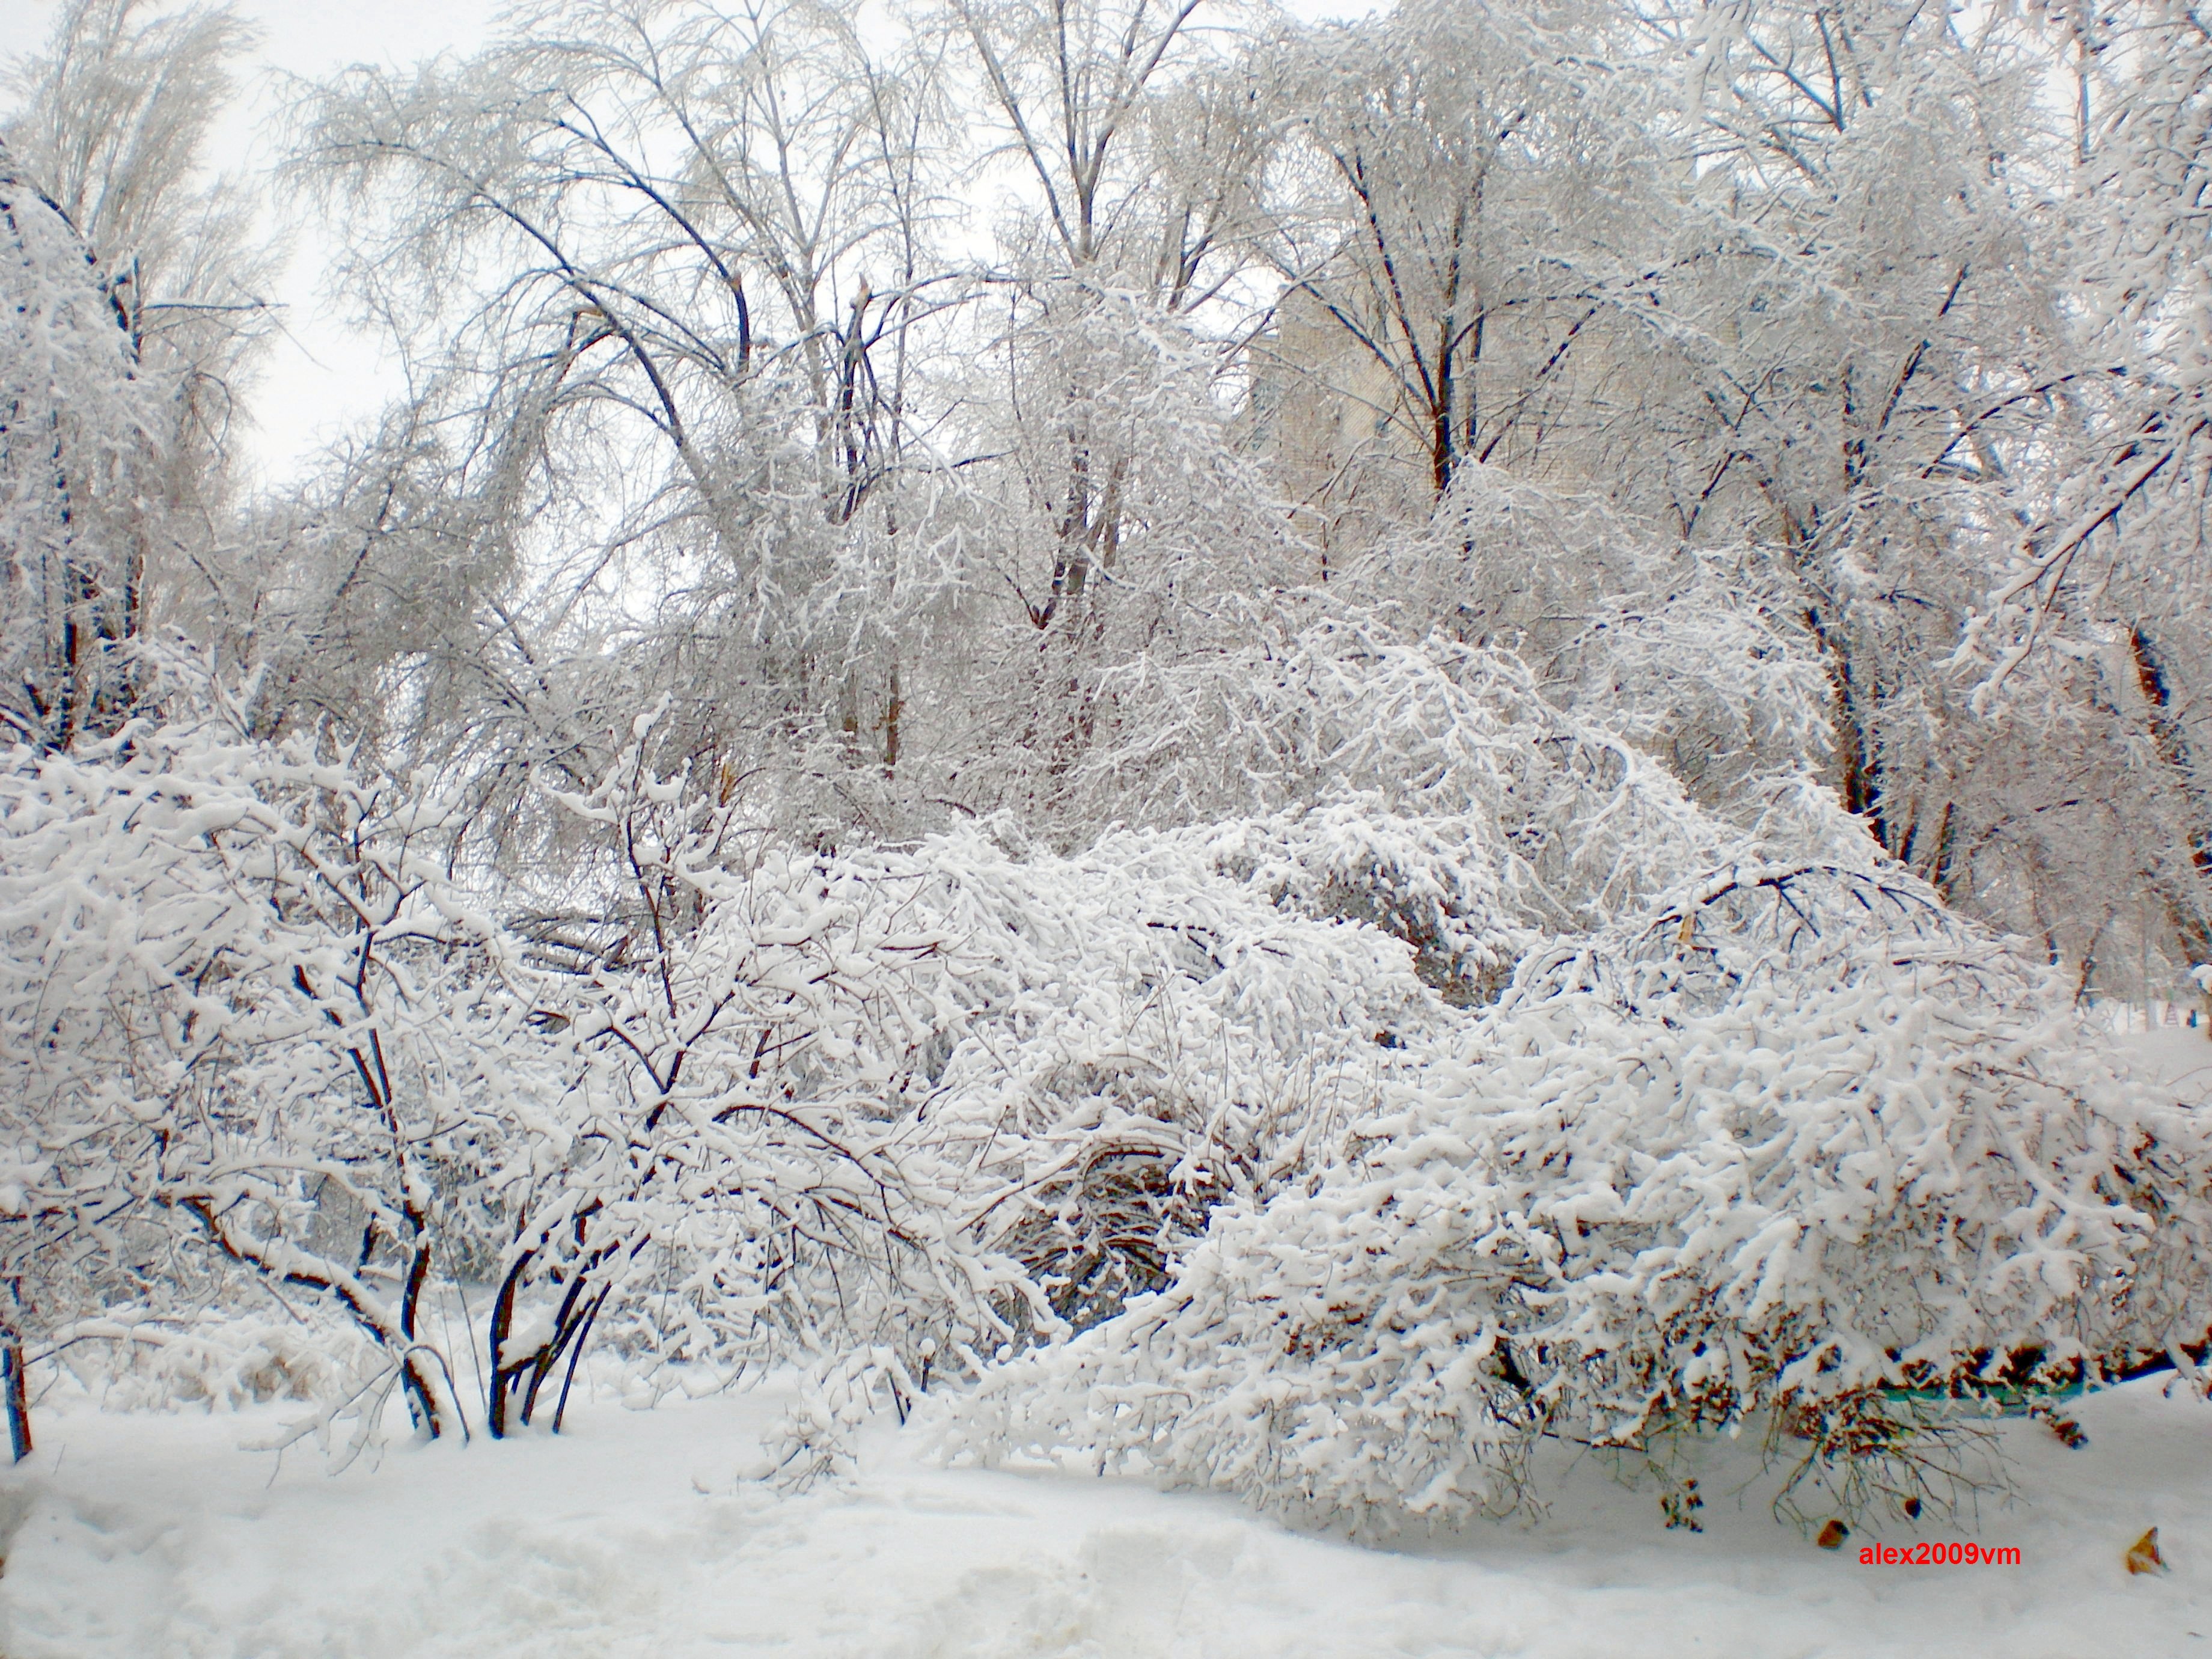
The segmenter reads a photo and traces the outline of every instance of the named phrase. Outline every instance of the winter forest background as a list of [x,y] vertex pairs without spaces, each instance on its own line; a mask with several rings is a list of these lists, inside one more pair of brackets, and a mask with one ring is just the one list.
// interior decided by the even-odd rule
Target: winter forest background
[[[118,1400],[301,1396],[295,1435],[358,1451],[395,1424],[456,1438],[558,1425],[586,1352],[646,1401],[805,1367],[777,1450],[785,1480],[838,1469],[862,1418],[921,1410],[945,1455],[989,1462],[1042,1447],[1364,1533],[1533,1505],[1540,1443],[1609,1448],[1693,1524],[1669,1447],[1749,1427],[1805,1516],[1955,1501],[1980,1489],[1993,1403],[2160,1367],[2198,1386],[2212,1322],[2212,1131],[2113,1048],[2107,1005],[2194,1004],[2211,960],[2212,28],[2182,0],[1946,7],[1853,0],[1405,0],[1362,21],[1314,23],[1240,0],[525,0],[471,53],[290,85],[264,175],[202,164],[252,35],[222,9],[75,0],[7,85],[0,198],[0,1339],[18,1456],[42,1388],[93,1378]],[[400,366],[390,404],[283,481],[241,462],[275,308],[270,199],[317,214],[348,301]]]

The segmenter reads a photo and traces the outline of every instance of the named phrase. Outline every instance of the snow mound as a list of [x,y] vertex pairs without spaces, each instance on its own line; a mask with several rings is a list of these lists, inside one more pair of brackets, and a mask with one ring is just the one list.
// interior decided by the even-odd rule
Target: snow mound
[[[15,1659],[673,1659],[767,1650],[813,1659],[1343,1659],[1515,1654],[1525,1659],[1717,1654],[1940,1656],[2002,1651],[2027,1658],[2185,1647],[2212,1584],[2212,1439],[2203,1404],[2138,1382],[2080,1402],[2087,1448],[2069,1451],[2039,1424],[2002,1424],[2023,1498],[1959,1522],[1879,1521],[1832,1554],[1770,1522],[1764,1486],[1727,1499],[1757,1473],[1748,1444],[1703,1443],[1692,1468],[1712,1498],[1701,1534],[1654,1528],[1649,1497],[1623,1491],[1596,1459],[1553,1457],[1546,1474],[1565,1499],[1540,1528],[1489,1523],[1426,1531],[1398,1553],[1291,1534],[1222,1499],[1050,1471],[944,1470],[916,1462],[914,1437],[873,1431],[851,1480],[796,1498],[732,1478],[780,1399],[775,1391],[628,1413],[602,1397],[580,1402],[564,1436],[401,1448],[334,1478],[313,1459],[241,1454],[240,1438],[263,1438],[283,1407],[140,1416],[49,1401],[52,1433],[33,1463],[0,1478],[0,1649]],[[1964,1538],[2022,1550],[2022,1565],[1877,1571],[1856,1564],[1858,1545]],[[2147,1525],[2158,1524],[2172,1572],[2130,1578],[2120,1557]]]

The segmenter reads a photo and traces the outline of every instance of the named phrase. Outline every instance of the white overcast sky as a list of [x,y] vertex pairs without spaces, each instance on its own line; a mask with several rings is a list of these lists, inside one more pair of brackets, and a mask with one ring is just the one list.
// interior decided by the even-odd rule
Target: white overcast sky
[[[247,453],[264,478],[275,483],[398,390],[398,376],[367,337],[350,328],[320,281],[324,245],[311,224],[293,228],[295,254],[279,291],[268,296],[283,306],[285,330],[249,400],[258,427],[247,438]],[[483,40],[505,0],[233,0],[233,9],[260,27],[264,40],[239,102],[222,130],[215,165],[226,169],[252,167],[267,155],[257,143],[275,106],[273,83],[280,73],[317,77],[350,63],[369,62],[405,66],[443,51],[467,51]],[[0,63],[42,48],[61,9],[61,0],[0,0]],[[1370,9],[1376,0],[1291,0],[1295,9],[1311,16],[1352,15]]]

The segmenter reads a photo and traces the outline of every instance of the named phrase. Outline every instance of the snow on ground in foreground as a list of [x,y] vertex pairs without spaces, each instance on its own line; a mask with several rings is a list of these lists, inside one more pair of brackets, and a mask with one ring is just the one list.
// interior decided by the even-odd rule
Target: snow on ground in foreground
[[2203,1030],[2176,1024],[2129,1030],[2119,1034],[2120,1046],[2129,1053],[2139,1073],[2155,1081],[2174,1086],[2200,1100],[2212,1094],[2212,1043]]
[[[331,1476],[313,1455],[239,1450],[289,1413],[281,1405],[217,1415],[49,1411],[35,1458],[0,1481],[0,1528],[14,1528],[0,1588],[0,1652],[9,1659],[171,1656],[681,1656],[764,1652],[832,1656],[1092,1656],[1092,1659],[1395,1655],[2068,1655],[2212,1650],[2212,1407],[2164,1395],[2153,1379],[2081,1401],[2089,1447],[2071,1452],[2037,1423],[2004,1424],[2019,1499],[1987,1504],[1975,1526],[1927,1525],[1918,1535],[2019,1546],[2022,1566],[1873,1568],[1856,1563],[1861,1534],[1832,1554],[1772,1521],[1759,1491],[1735,1499],[1747,1446],[1708,1446],[1705,1534],[1662,1531],[1652,1494],[1622,1490],[1590,1463],[1563,1473],[1542,1525],[1488,1524],[1395,1553],[1295,1534],[1218,1499],[1062,1474],[942,1470],[919,1460],[912,1437],[885,1426],[869,1443],[856,1481],[792,1498],[739,1478],[777,1401],[759,1395],[627,1412],[610,1401],[573,1411],[569,1434],[470,1446],[397,1444],[380,1463]],[[2122,1553],[2153,1523],[2172,1568],[2165,1577],[2129,1577]]]

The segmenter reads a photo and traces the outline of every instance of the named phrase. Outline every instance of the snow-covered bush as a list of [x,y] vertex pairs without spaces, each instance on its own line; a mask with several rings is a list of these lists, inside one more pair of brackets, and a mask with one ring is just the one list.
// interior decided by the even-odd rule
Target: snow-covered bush
[[1263,1196],[1371,1097],[1404,1038],[1442,1012],[1413,975],[1407,949],[1371,929],[1280,908],[1267,882],[1236,873],[1213,832],[1115,833],[1073,857],[1006,846],[973,830],[879,857],[883,866],[927,878],[922,896],[957,949],[960,1019],[944,1032],[945,1055],[926,1114],[963,1170],[986,1237],[1019,1261],[1062,1316],[1081,1325],[1115,1310],[1128,1293],[1157,1287],[1218,1201]]
[[1430,1048],[1302,1179],[1265,1202],[1224,1207],[1166,1290],[1073,1340],[999,1369],[948,1423],[951,1450],[988,1460],[1037,1449],[1227,1489],[1297,1515],[1372,1530],[1534,1504],[1528,1458],[1541,1437],[1650,1453],[1672,1433],[1764,1420],[1847,1505],[1885,1496],[1944,1498],[1966,1471],[1940,1400],[2124,1366],[2201,1340],[2212,1319],[2212,1143],[2193,1115],[2128,1080],[2030,967],[1888,868],[1800,862],[1730,866],[1594,937],[1531,960],[1503,1003]]
[[[1160,1283],[1222,1199],[1264,1197],[1371,1100],[1412,1036],[1442,1016],[1403,945],[1365,927],[1285,907],[1277,870],[1239,861],[1251,840],[1211,830],[1116,836],[1066,859],[974,829],[899,848],[829,856],[740,832],[731,799],[647,768],[643,730],[599,789],[560,802],[609,846],[619,890],[591,896],[592,923],[544,921],[513,933],[477,909],[451,871],[459,815],[424,781],[368,780],[307,740],[250,741],[229,698],[204,684],[204,710],[66,756],[15,755],[0,855],[12,1074],[4,1265],[39,1350],[94,1335],[213,1355],[222,1343],[173,1325],[253,1282],[325,1293],[390,1357],[426,1427],[463,1425],[461,1353],[421,1312],[444,1279],[492,1279],[483,1417],[499,1434],[563,1399],[586,1343],[598,1339],[635,1364],[726,1378],[780,1358],[887,1352],[914,1377],[1103,1316]],[[139,1307],[145,1340],[118,1335],[117,1306]]]
[[1664,766],[1616,732],[1561,712],[1526,661],[1510,650],[1473,647],[1437,634],[1408,641],[1381,614],[1338,609],[1294,631],[1142,683],[1153,708],[1129,741],[1097,760],[1092,787],[1112,792],[1139,822],[1211,822],[1316,805],[1346,793],[1365,793],[1390,813],[1450,820],[1467,814],[1468,860],[1494,869],[1498,907],[1522,924],[1555,933],[1596,927],[1720,860],[1741,833],[1694,805]]
[[1512,890],[1523,871],[1484,811],[1413,813],[1400,811],[1380,792],[1361,791],[1263,817],[1231,820],[1199,833],[1212,858],[1288,908],[1310,915],[1367,922],[1413,947],[1419,975],[1455,1004],[1493,1000],[1522,956],[1548,937],[1533,921],[1528,894]]
[[562,1087],[520,1158],[492,1178],[511,1231],[497,1261],[489,1419],[495,1433],[528,1421],[560,1366],[560,1400],[593,1332],[637,1359],[688,1364],[726,1377],[777,1358],[887,1344],[912,1355],[922,1342],[996,1340],[1011,1333],[994,1310],[994,1296],[1021,1277],[973,1243],[961,1220],[961,1194],[925,1111],[932,1045],[957,1011],[948,938],[908,872],[818,857],[740,832],[730,799],[683,776],[657,777],[644,759],[650,719],[599,787],[562,802],[609,836],[617,887],[596,909],[615,923],[540,942],[559,967],[541,975],[537,1013]]
[[435,796],[365,779],[306,738],[278,747],[251,741],[221,687],[205,684],[197,714],[128,724],[115,737],[57,754],[22,745],[0,753],[0,1129],[9,1174],[0,1190],[0,1264],[19,1332],[51,1340],[121,1303],[168,1315],[204,1307],[237,1274],[329,1297],[382,1349],[431,1431],[460,1425],[448,1361],[416,1326],[446,1213],[496,1161],[531,1079],[514,1049],[528,1005],[510,994],[499,930],[465,904],[433,858],[446,830]]
[[163,1315],[123,1304],[70,1323],[56,1344],[30,1355],[108,1407],[138,1410],[230,1407],[273,1401],[305,1401],[325,1406],[342,1401],[365,1382],[390,1376],[392,1369],[367,1335],[319,1310],[290,1299],[282,1307],[265,1296],[234,1311],[216,1307]]
[[[1424,978],[1457,1003],[1492,1000],[1524,954],[1544,939],[1607,927],[1749,846],[1782,855],[1859,857],[1865,830],[1799,770],[1737,777],[1723,812],[1693,799],[1659,754],[1669,717],[1644,690],[1549,686],[1515,650],[1471,645],[1438,635],[1406,640],[1382,611],[1330,605],[1308,626],[1176,672],[1136,675],[1121,694],[1125,714],[1143,696],[1149,708],[1128,740],[1097,756],[1088,782],[1158,821],[1211,823],[1219,860],[1302,912],[1372,922],[1415,947]],[[1761,700],[1737,664],[1678,676],[1676,700],[1740,706]],[[1559,705],[1562,690],[1599,709],[1595,719]],[[1755,629],[1714,629],[1748,653]],[[1607,722],[1617,713],[1630,717],[1633,736]]]
[[1006,821],[897,847],[841,855],[803,854],[737,830],[732,803],[645,768],[642,732],[620,769],[570,808],[612,832],[628,880],[625,930],[539,987],[540,1022],[555,1026],[568,1082],[534,1164],[497,1182],[514,1221],[492,1324],[501,1377],[493,1419],[504,1426],[510,1392],[526,1421],[540,1392],[594,1329],[627,1350],[731,1374],[781,1355],[888,1352],[911,1375],[972,1366],[976,1355],[1105,1316],[1133,1291],[1157,1287],[1221,1198],[1265,1194],[1371,1096],[1403,1036],[1439,1013],[1401,945],[1370,929],[1282,908],[1267,882],[1231,872],[1211,832],[1115,835],[1073,858],[1030,847]]

